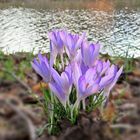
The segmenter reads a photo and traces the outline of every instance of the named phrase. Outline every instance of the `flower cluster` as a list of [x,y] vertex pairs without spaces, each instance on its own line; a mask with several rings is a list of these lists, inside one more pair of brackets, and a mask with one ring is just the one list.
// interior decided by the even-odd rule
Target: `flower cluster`
[[[98,56],[99,56],[100,45],[98,42],[94,44],[89,42],[86,38],[84,33],[81,35],[76,34],[72,34],[62,30],[56,30],[49,33],[50,43],[50,57],[48,61],[47,57],[40,54],[38,54],[38,58],[33,60],[32,65],[33,69],[42,77],[44,81],[48,83],[50,90],[64,107],[66,110],[68,107],[72,109],[76,108],[80,108],[80,104],[82,103],[83,110],[87,108],[85,102],[87,98],[93,95],[96,95],[100,93],[104,96],[104,100],[103,104],[108,100],[110,92],[113,87],[117,81],[122,72],[123,68],[122,66],[120,69],[115,65],[111,64],[109,60],[100,60]],[[72,102],[70,98],[72,95],[74,99]],[[93,98],[93,102],[95,101]]]

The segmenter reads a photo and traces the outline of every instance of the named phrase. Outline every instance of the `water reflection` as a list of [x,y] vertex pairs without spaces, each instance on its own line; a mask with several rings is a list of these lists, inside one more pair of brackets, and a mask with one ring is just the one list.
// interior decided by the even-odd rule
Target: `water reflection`
[[[140,56],[140,11],[138,10],[122,9],[124,10],[115,10],[111,7],[109,7],[108,10],[98,10],[98,11],[94,9],[90,10],[87,9],[83,10],[67,10],[69,9],[61,10],[37,10],[29,8],[16,8],[0,9],[0,46],[4,51],[9,53],[19,51],[30,51],[34,50],[34,52],[43,51],[49,51],[48,45],[49,46],[47,34],[51,29],[60,28],[67,29],[70,31],[78,33],[86,32],[88,37],[90,41],[95,41],[99,40],[104,47],[102,49],[102,53],[108,53],[112,55],[125,55],[129,48],[129,56]],[[100,3],[98,7],[102,7]]]

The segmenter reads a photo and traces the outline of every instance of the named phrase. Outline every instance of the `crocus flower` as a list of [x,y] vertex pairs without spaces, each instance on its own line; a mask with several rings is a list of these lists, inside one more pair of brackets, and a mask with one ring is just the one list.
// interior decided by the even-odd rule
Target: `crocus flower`
[[[57,31],[53,31],[49,33],[49,37],[51,42],[52,42],[52,48],[51,49],[56,51],[61,54],[63,51],[63,49],[64,45],[62,40],[60,36],[60,32],[62,37],[62,33],[63,34],[65,33],[63,31],[59,31],[55,30]],[[54,52],[53,51],[53,53],[54,53]]]
[[52,66],[54,62],[55,64],[55,60],[58,54],[62,57],[63,57],[64,48],[64,44],[62,38],[60,37],[63,37],[64,39],[65,33],[64,31],[56,31],[58,30],[51,32],[49,33],[50,43],[50,57],[51,55],[50,62]]
[[113,65],[109,68],[108,69],[105,74],[106,75],[102,77],[100,83],[100,88],[102,91],[102,89],[110,84],[111,84],[115,77],[117,73],[117,67],[114,65]]
[[95,63],[95,67],[97,72],[101,77],[104,73],[105,75],[105,73],[108,69],[110,66],[110,62],[108,59],[106,62],[101,60],[96,60]]
[[38,56],[38,60],[36,59],[33,60],[33,62],[31,62],[33,69],[42,77],[45,82],[50,82],[51,78],[51,73],[50,69],[51,69],[50,65],[49,65],[47,57],[43,56],[39,53]]
[[84,75],[82,72],[82,70],[80,64],[76,63],[73,63],[73,80],[76,87],[77,93],[77,99],[80,101],[84,99],[94,93],[98,91],[99,87],[100,76],[99,78],[98,76],[95,68],[88,68],[85,73]]
[[85,38],[85,34],[84,32],[81,36],[77,35],[67,34],[66,41],[66,49],[68,57],[73,60],[75,57],[77,53],[77,51],[81,46],[81,45]]
[[98,92],[99,86],[99,84],[100,78],[96,76],[98,76],[95,69],[93,68],[89,68],[85,74],[85,75],[80,76],[79,80],[78,81],[78,99],[80,100],[84,99],[89,96],[97,92]]
[[52,78],[53,78],[52,82],[49,83],[49,86],[51,90],[54,94],[64,106],[65,107],[66,107],[66,103],[69,99],[69,95],[71,91],[72,85],[72,80],[70,67],[67,67],[65,71],[60,74],[62,75],[59,75],[57,71],[54,69],[52,69]]
[[89,43],[85,41],[85,42],[82,43],[81,51],[82,57],[82,59],[85,64],[86,65],[90,67],[94,66],[96,60],[99,54],[99,51],[100,47],[99,43],[94,44],[90,44],[89,46]]
[[[109,97],[110,92],[116,83],[121,74],[123,70],[123,65],[118,71],[117,65],[114,72],[114,76],[113,74],[110,82],[106,82],[109,83],[105,85],[103,92],[103,94],[106,98],[106,103]],[[107,79],[105,80],[104,81],[104,82],[108,80]],[[109,76],[109,73],[108,74]],[[103,81],[102,80],[102,82],[103,82]]]

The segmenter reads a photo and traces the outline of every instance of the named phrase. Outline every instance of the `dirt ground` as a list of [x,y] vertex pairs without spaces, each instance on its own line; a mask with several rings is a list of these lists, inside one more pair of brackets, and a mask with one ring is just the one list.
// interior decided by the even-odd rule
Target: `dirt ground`
[[[44,112],[42,105],[44,101],[39,82],[42,82],[41,79],[32,69],[29,62],[27,63],[25,62],[31,60],[31,58],[28,58],[25,53],[24,55],[4,56],[0,58],[0,140],[139,140],[140,138],[140,74],[140,60],[138,59],[134,60],[133,63],[134,66],[133,71],[125,72],[121,75],[120,79],[112,91],[111,97],[109,102],[107,106],[102,113],[97,109],[88,114],[85,112],[81,112],[76,125],[71,125],[68,120],[62,120],[59,125],[60,131],[56,136],[50,136],[47,132],[46,126],[47,122],[47,116]],[[45,83],[42,83],[44,87],[48,87]]]

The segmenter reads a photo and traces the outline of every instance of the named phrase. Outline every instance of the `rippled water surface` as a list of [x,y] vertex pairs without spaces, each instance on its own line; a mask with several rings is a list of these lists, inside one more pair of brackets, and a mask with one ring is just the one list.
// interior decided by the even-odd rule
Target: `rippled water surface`
[[126,3],[125,5],[120,4],[119,7],[115,7],[114,4],[104,4],[106,0],[101,0],[104,2],[100,4],[96,0],[96,3],[92,2],[91,4],[88,3],[86,8],[78,8],[57,8],[59,9],[51,8],[41,8],[27,7],[25,6],[16,8],[12,6],[11,8],[8,2],[8,7],[1,8],[0,13],[0,48],[7,53],[11,53],[19,51],[32,51],[36,52],[49,50],[48,36],[47,35],[48,31],[58,28],[66,29],[73,32],[79,33],[86,32],[87,35],[90,41],[97,41],[101,42],[102,46],[102,53],[107,53],[111,55],[121,55],[125,56],[128,51],[128,55],[132,57],[133,56],[137,57],[140,56],[140,2],[132,7]]

